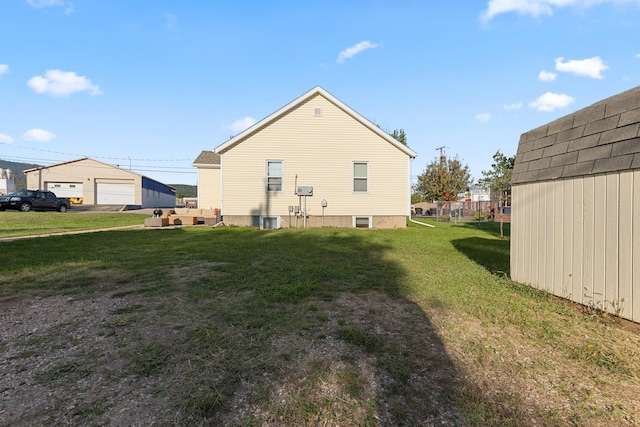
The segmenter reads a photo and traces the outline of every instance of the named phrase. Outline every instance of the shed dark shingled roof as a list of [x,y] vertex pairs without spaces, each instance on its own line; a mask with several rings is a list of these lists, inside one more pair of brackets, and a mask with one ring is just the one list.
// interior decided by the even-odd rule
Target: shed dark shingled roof
[[196,165],[220,165],[220,154],[214,152],[209,150],[201,151],[200,155],[196,159],[193,164]]
[[520,139],[512,177],[512,184],[519,184],[633,169],[640,169],[640,86],[611,97],[523,134]]

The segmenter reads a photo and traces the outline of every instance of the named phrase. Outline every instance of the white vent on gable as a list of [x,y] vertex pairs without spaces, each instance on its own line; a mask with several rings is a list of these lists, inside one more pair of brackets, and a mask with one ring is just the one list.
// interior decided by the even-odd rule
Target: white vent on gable
[[318,117],[322,116],[322,108],[318,107],[315,107],[314,110],[314,117]]

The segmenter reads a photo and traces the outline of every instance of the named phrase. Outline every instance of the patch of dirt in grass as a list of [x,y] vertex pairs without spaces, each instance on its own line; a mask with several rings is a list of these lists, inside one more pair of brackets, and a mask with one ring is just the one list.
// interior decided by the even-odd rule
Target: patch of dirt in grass
[[[439,307],[425,310],[417,304],[376,291],[307,298],[296,304],[269,302],[252,290],[212,293],[209,298],[191,298],[182,292],[179,279],[176,288],[168,294],[125,293],[15,298],[0,303],[0,425],[76,425],[120,426],[127,425],[333,426],[448,425],[637,425],[640,421],[640,387],[637,356],[622,372],[612,372],[609,362],[619,352],[631,354],[640,350],[640,338],[611,330],[607,336],[613,344],[608,354],[599,334],[586,329],[581,337],[552,336],[553,340],[533,340],[513,325],[481,324],[476,318]],[[220,266],[214,263],[195,272],[205,276]],[[176,277],[184,277],[185,271],[177,271]]]
[[253,293],[221,294],[212,308],[204,303],[174,296],[146,298],[139,294],[83,296],[82,300],[67,296],[32,297],[1,304],[0,362],[0,425],[328,425],[429,425],[460,424],[460,414],[450,395],[450,385],[455,383],[455,373],[435,332],[413,304],[376,292],[360,294],[343,293],[336,301],[308,299],[299,304],[275,304],[273,309],[290,313],[293,321],[268,332],[268,323],[256,329],[250,321],[245,327],[239,321],[243,316],[229,317],[231,312],[240,310]]
[[324,320],[302,334],[299,329],[275,337],[272,344],[282,354],[288,355],[289,360],[282,365],[280,373],[265,374],[254,383],[243,385],[234,396],[228,410],[215,419],[217,425],[254,425],[270,426],[325,425],[329,426],[426,425],[464,425],[463,419],[453,397],[455,387],[459,386],[455,370],[435,332],[418,307],[411,303],[374,291],[363,293],[343,293],[334,301],[310,300],[307,305]]
[[154,388],[159,386],[159,378],[140,378],[133,372],[127,372],[127,362],[119,352],[129,341],[141,339],[137,334],[131,334],[129,321],[118,320],[122,315],[117,311],[135,303],[130,300],[114,299],[108,296],[80,299],[64,296],[34,297],[0,305],[0,385],[0,425],[85,425],[90,423],[121,425],[152,425],[166,412],[166,398],[159,396],[152,397]]
[[199,262],[188,266],[178,267],[174,268],[171,272],[171,279],[176,283],[186,284],[194,280],[194,278],[204,277],[225,274],[217,269],[221,266],[229,265],[227,262]]

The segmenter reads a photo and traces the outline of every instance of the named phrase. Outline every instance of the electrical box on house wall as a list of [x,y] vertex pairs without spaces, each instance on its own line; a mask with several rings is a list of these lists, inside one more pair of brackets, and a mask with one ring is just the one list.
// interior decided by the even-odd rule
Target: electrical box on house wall
[[313,196],[313,187],[311,186],[298,186],[297,189],[297,195],[300,196]]

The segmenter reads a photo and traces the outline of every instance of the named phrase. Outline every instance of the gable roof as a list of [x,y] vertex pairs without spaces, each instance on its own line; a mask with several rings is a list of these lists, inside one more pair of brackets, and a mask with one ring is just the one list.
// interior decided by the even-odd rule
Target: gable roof
[[307,92],[252,126],[220,145],[214,149],[214,153],[222,153],[239,143],[248,137],[256,133],[288,112],[294,109],[316,95],[321,95],[337,107],[388,142],[410,157],[415,158],[418,154],[395,139],[351,108],[319,86],[317,86]]
[[513,171],[512,184],[518,184],[581,176],[632,169],[640,169],[640,86],[606,99],[523,134],[520,139]]
[[197,157],[193,163],[194,166],[213,166],[220,165],[220,154],[210,150],[206,150],[201,152],[199,156]]

